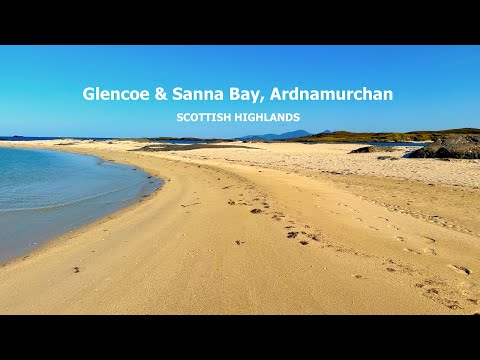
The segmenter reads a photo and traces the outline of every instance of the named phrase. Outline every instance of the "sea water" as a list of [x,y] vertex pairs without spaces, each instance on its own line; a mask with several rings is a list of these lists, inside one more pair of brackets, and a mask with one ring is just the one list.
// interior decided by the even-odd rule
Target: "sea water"
[[48,150],[37,150],[0,147],[0,262],[25,253],[49,239],[85,224],[135,202],[145,195],[152,194],[163,182],[134,167],[104,161],[96,157]]

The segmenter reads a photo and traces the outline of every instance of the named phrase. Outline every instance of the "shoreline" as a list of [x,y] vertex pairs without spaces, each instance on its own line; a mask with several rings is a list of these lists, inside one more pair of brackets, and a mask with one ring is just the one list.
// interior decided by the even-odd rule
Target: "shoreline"
[[[149,175],[154,177],[162,181],[162,184],[150,194],[145,197],[140,197],[133,203],[96,218],[92,221],[90,221],[58,235],[49,238],[44,240],[39,244],[30,250],[18,255],[10,257],[4,260],[0,260],[0,268],[21,260],[31,256],[35,256],[36,253],[44,251],[50,247],[55,245],[56,242],[65,241],[65,238],[69,235],[75,236],[76,233],[86,232],[90,227],[94,227],[104,222],[107,218],[119,215],[124,212],[128,212],[130,208],[133,208],[143,202],[147,201],[156,196],[166,183],[163,178],[157,177],[149,173],[140,167],[139,168]],[[15,148],[29,150],[48,150],[90,156],[105,162],[115,163],[100,157],[82,152],[70,151],[67,149],[62,149],[62,150],[50,148],[26,147],[8,146],[2,145],[1,147]],[[118,163],[124,165],[131,166],[133,165]]]
[[[363,175],[312,174],[308,167],[295,166],[296,172],[287,167],[275,166],[272,159],[289,162],[294,150],[313,151],[294,145],[261,145],[264,150],[234,149],[209,149],[178,152],[149,153],[129,150],[139,148],[141,144],[80,143],[58,147],[52,142],[41,142],[33,146],[97,156],[106,160],[131,165],[164,180],[163,185],[149,197],[87,225],[48,241],[28,257],[0,267],[0,313],[166,314],[467,314],[478,312],[478,259],[480,255],[477,235],[462,230],[473,230],[477,223],[463,220],[454,211],[464,189],[457,194],[440,184],[429,195],[420,183],[412,188],[407,180],[372,179]],[[388,208],[373,197],[419,191],[416,206],[431,202],[427,196],[442,196],[449,201],[440,220],[434,223],[410,213]],[[336,147],[323,146],[322,151],[335,151]],[[450,226],[448,215],[457,227]]]

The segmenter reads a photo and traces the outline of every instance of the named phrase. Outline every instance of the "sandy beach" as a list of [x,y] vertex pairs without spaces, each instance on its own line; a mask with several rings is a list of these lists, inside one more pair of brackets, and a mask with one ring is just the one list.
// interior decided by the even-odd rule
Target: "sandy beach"
[[[160,190],[138,203],[49,241],[31,253],[5,263],[0,268],[0,314],[469,314],[480,313],[480,176],[480,160],[402,159],[411,148],[401,147],[390,153],[348,154],[363,145],[344,144],[252,143],[223,143],[244,148],[212,148],[182,151],[134,151],[150,144],[130,141],[47,140],[23,142],[0,142],[0,146],[40,148],[94,155],[109,161],[136,166],[166,181]],[[396,159],[377,159],[385,154]]]

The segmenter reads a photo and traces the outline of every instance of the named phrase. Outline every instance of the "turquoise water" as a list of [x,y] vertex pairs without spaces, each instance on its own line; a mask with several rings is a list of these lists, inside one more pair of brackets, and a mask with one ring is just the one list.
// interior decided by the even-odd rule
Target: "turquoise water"
[[134,167],[105,162],[97,157],[46,150],[0,148],[0,261],[23,254],[48,239],[90,222],[100,217],[133,203],[143,196],[152,193],[161,185],[161,181]]
[[[65,139],[65,137],[39,137],[17,136],[0,136],[0,140],[5,141],[27,141],[48,140],[58,140]],[[84,138],[72,137],[68,137],[68,139],[89,140],[110,140],[113,138]]]

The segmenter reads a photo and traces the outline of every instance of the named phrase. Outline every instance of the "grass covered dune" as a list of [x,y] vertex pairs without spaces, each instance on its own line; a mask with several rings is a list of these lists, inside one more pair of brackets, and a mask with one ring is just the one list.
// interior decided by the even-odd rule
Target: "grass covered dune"
[[456,129],[433,131],[416,131],[404,133],[387,132],[371,133],[359,133],[344,131],[337,131],[330,133],[323,133],[286,140],[282,140],[280,141],[297,142],[406,142],[417,141],[421,142],[426,141],[435,141],[449,135],[480,135],[480,129],[472,128],[461,128]]

